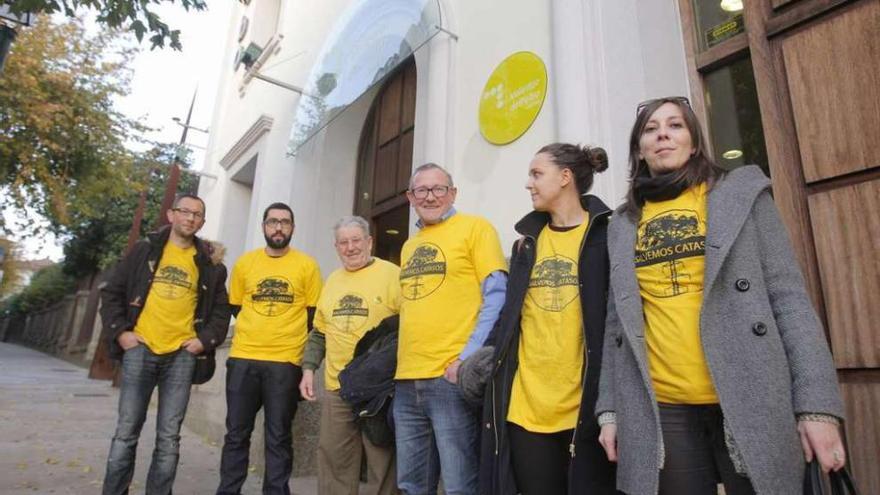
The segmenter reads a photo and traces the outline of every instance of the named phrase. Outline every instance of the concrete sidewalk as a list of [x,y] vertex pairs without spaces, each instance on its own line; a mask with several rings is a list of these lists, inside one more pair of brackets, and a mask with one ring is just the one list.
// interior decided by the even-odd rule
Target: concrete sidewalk
[[[17,345],[0,342],[0,494],[93,494],[100,493],[110,440],[115,427],[118,390],[111,387],[109,382],[87,379],[87,371],[64,361]],[[214,493],[219,479],[220,446],[197,436],[184,426],[181,441],[181,456],[174,491],[175,495],[186,494],[204,495]],[[151,408],[139,444],[132,494],[142,494],[155,436],[155,409]],[[291,491],[298,495],[316,494],[316,480],[311,477],[291,480]],[[261,494],[261,473],[252,472],[243,490],[244,494]]]

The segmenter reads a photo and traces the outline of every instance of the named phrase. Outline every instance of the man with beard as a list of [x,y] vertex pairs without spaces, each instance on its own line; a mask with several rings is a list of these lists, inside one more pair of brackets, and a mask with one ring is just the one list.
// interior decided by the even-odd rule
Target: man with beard
[[158,400],[155,447],[146,481],[146,494],[171,494],[179,457],[180,428],[186,412],[197,358],[213,360],[214,348],[224,342],[228,329],[230,314],[225,285],[227,271],[222,262],[223,247],[196,237],[205,220],[205,204],[198,196],[186,194],[177,198],[166,214],[170,224],[137,243],[116,267],[102,290],[101,315],[111,357],[122,361],[117,427],[111,444],[102,491],[105,495],[127,494],[133,477],[138,441],[154,389],[158,387]]
[[263,231],[267,247],[247,252],[236,262],[231,275],[229,297],[236,319],[231,350],[227,362],[226,391],[227,402],[226,433],[221,457],[221,478],[217,494],[239,494],[248,472],[250,439],[257,412],[264,408],[265,466],[262,493],[287,495],[293,460],[291,425],[296,411],[303,353],[322,286],[319,267],[313,258],[288,246],[294,232],[294,215],[289,206],[283,203],[272,203],[263,213]]

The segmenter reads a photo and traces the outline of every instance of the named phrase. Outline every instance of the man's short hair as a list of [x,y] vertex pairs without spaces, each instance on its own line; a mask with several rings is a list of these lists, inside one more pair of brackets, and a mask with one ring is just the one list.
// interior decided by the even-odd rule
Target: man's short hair
[[360,227],[366,237],[370,237],[370,226],[367,220],[360,216],[343,216],[334,224],[333,229],[334,237],[340,228],[355,226]]
[[276,202],[269,205],[264,211],[262,221],[263,219],[264,223],[268,216],[268,212],[271,210],[287,210],[290,214],[292,224],[295,224],[294,214],[292,210],[286,203],[280,202]]
[[439,170],[444,173],[447,178],[448,184],[446,184],[450,187],[454,187],[453,179],[451,174],[447,170],[441,166],[433,162],[429,162],[419,166],[413,172],[410,179],[409,184],[409,189],[413,189],[414,181],[415,177],[420,173],[428,170],[435,169]]
[[206,206],[204,200],[196,195],[189,193],[183,193],[176,196],[174,200],[172,205],[172,209],[178,208],[180,201],[187,198],[192,199],[198,201],[202,204],[203,212],[205,214]]

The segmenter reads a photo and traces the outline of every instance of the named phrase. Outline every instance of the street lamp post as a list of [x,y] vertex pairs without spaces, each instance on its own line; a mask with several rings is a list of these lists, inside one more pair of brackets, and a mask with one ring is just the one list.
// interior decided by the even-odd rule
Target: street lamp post
[[11,45],[17,34],[16,30],[4,24],[0,24],[0,72],[1,74],[5,63],[5,60],[9,52]]
[[[181,171],[180,163],[182,162],[181,154],[186,142],[188,130],[192,129],[207,133],[207,129],[200,129],[189,125],[193,110],[196,94],[194,94],[185,123],[180,123],[178,118],[173,119],[184,128],[179,143],[172,161],[160,210],[156,228],[166,225],[168,221],[165,212],[171,208],[175,197]],[[90,368],[89,377],[96,379],[112,379],[114,387],[119,385],[119,376],[118,369],[109,358],[107,346],[103,337],[99,342]],[[135,213],[129,233],[128,241],[123,256],[127,255],[139,237],[145,209],[147,192],[146,187],[140,194],[139,203]],[[217,178],[210,174],[202,173],[197,173],[197,175]],[[148,174],[152,173],[151,169]]]
[[18,12],[13,12],[9,6],[5,4],[0,4],[0,74],[2,72],[5,60],[10,50],[11,46],[17,35],[17,31],[11,26],[15,25],[30,26],[31,22],[31,13],[26,11]]
[[169,223],[165,212],[172,208],[178,187],[181,170],[180,163],[182,163],[181,153],[186,142],[187,134],[191,127],[190,123],[197,92],[194,92],[190,107],[187,115],[185,124],[181,124],[183,128],[179,144],[174,156],[171,168],[166,184],[166,188],[161,205],[156,227],[157,229]]

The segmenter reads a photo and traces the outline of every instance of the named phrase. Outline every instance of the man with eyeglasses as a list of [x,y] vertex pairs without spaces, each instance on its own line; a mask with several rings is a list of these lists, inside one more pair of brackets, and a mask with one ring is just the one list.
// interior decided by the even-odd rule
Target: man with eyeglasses
[[235,262],[230,281],[230,299],[236,319],[231,349],[226,366],[227,430],[222,451],[220,481],[217,494],[239,494],[248,474],[250,438],[258,411],[262,408],[264,413],[265,470],[263,480],[263,493],[288,494],[293,458],[291,427],[297,408],[303,354],[321,290],[322,280],[317,262],[310,256],[289,246],[294,230],[294,213],[285,203],[273,203],[264,210],[262,225],[266,246],[246,253]]
[[116,267],[102,290],[101,315],[111,358],[122,360],[118,421],[109,453],[103,487],[104,495],[127,494],[133,477],[137,444],[153,391],[158,386],[158,405],[155,448],[146,482],[146,494],[170,494],[175,477],[179,454],[180,429],[188,404],[197,354],[212,361],[215,347],[224,341],[228,330],[230,312],[225,285],[227,271],[222,262],[222,246],[202,240],[195,235],[204,224],[205,204],[198,196],[186,194],[177,198],[172,209],[167,211],[169,225],[138,242]]
[[[341,374],[355,356],[356,350],[368,340],[367,334],[386,343],[373,342],[365,354],[385,348],[393,355],[397,341],[383,332],[389,325],[383,320],[399,313],[399,266],[372,256],[373,239],[370,235],[370,225],[363,217],[346,215],[334,225],[335,248],[342,266],[329,275],[322,291],[315,317],[315,330],[310,333],[303,360],[304,375],[299,389],[305,399],[312,401],[317,399],[314,374],[326,356],[317,458],[319,495],[353,495],[358,493],[363,463],[366,467],[366,484],[360,493],[379,495],[397,494],[393,449],[379,438],[353,414],[353,407],[342,398]],[[359,377],[363,401],[370,399],[382,401],[394,388]],[[385,422],[388,408],[375,402],[365,409],[378,421]],[[395,369],[392,358],[388,362],[388,385]],[[357,407],[359,414],[366,412]]]
[[393,408],[396,432],[398,486],[406,494],[436,493],[440,475],[446,493],[476,494],[478,487],[478,413],[464,398],[457,384],[459,368],[462,362],[483,346],[503,306],[506,291],[507,267],[497,232],[487,220],[481,217],[457,212],[453,207],[457,192],[450,174],[437,164],[429,163],[416,168],[412,176],[407,196],[418,217],[419,232],[406,241],[402,249],[400,279],[401,301],[396,393]]

